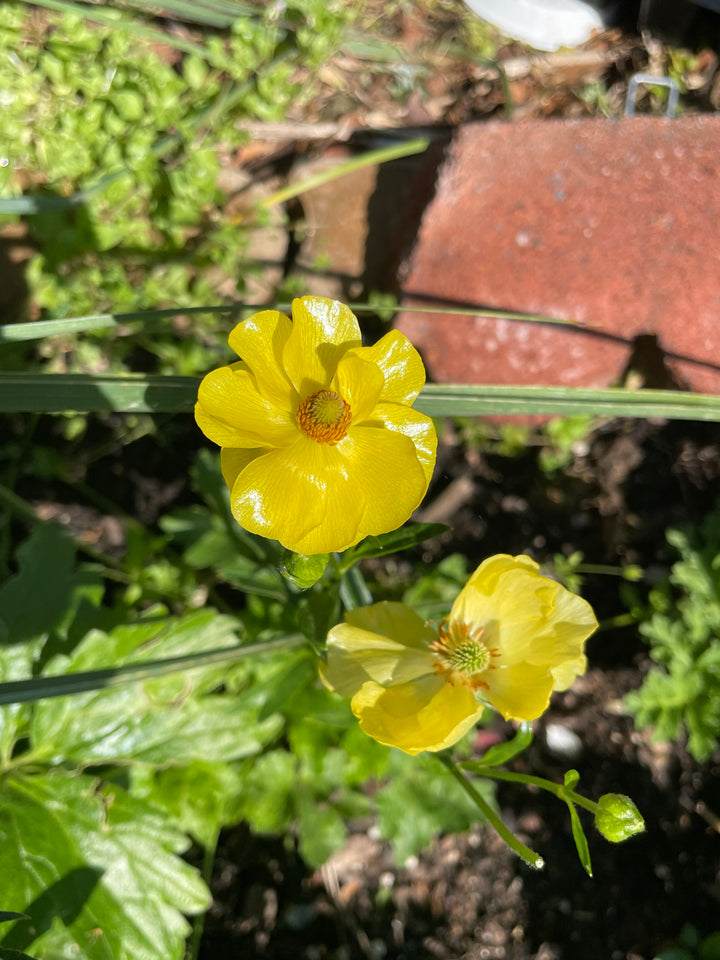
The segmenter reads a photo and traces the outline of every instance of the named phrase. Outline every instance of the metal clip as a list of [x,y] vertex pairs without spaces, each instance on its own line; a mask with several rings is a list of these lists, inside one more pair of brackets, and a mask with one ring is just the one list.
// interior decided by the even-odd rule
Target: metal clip
[[624,113],[625,117],[635,116],[635,111],[637,87],[641,84],[663,86],[669,88],[669,93],[665,117],[674,117],[677,109],[679,94],[678,84],[672,78],[665,76],[657,76],[649,74],[638,73],[631,78],[628,86]]

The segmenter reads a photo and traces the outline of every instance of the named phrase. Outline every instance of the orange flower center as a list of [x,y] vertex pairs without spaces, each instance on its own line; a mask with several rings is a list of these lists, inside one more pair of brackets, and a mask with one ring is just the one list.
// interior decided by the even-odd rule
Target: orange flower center
[[319,443],[334,445],[345,437],[351,422],[351,412],[350,407],[340,395],[331,390],[323,389],[308,397],[300,406],[296,415],[296,422],[305,435]]
[[499,655],[498,649],[488,647],[482,639],[483,628],[464,623],[445,621],[440,627],[438,637],[430,646],[437,656],[435,667],[436,672],[446,674],[449,683],[463,683],[475,690],[481,687],[487,689],[488,685],[481,675],[495,667],[491,661]]

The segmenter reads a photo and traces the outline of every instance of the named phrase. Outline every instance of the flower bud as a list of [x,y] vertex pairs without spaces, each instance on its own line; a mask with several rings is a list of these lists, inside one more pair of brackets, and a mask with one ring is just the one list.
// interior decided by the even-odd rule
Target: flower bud
[[310,588],[322,577],[329,559],[328,554],[319,554],[308,556],[285,550],[279,568],[283,577],[299,589],[304,590]]
[[636,806],[629,797],[619,794],[607,794],[600,797],[595,815],[595,824],[600,833],[608,840],[612,842],[620,842],[633,835],[644,831],[645,827],[644,821]]

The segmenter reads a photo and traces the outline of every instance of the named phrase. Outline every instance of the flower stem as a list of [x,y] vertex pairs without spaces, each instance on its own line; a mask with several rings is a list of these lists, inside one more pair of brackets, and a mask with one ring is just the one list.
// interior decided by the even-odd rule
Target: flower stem
[[532,785],[549,792],[565,802],[569,801],[582,807],[594,814],[597,809],[598,804],[569,789],[563,785],[537,776],[511,772],[488,767],[482,769],[477,765],[473,765],[471,769],[479,775],[495,779]]
[[530,866],[536,869],[542,869],[545,861],[536,853],[516,838],[451,758],[445,754],[436,754],[437,758],[453,776],[471,798],[488,821],[507,845]]

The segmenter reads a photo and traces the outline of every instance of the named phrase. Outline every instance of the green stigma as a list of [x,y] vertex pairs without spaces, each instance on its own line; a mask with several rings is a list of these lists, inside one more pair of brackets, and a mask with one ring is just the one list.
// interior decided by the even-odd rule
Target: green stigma
[[482,641],[475,639],[468,639],[452,650],[449,658],[453,669],[469,677],[485,671],[490,664],[491,656],[489,649]]

